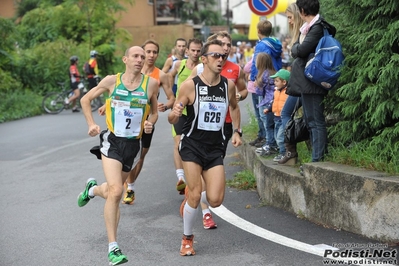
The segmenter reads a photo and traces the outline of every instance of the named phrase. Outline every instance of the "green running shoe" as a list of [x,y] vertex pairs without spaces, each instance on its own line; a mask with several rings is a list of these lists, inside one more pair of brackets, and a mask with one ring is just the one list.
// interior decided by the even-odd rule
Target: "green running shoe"
[[119,265],[128,262],[128,260],[126,256],[122,254],[121,250],[117,247],[116,247],[108,254],[109,264],[110,265]]
[[97,185],[97,181],[93,178],[89,178],[86,183],[86,187],[84,191],[79,194],[78,199],[78,206],[81,207],[85,206],[90,200],[90,199],[94,197],[90,197],[88,194],[90,188]]

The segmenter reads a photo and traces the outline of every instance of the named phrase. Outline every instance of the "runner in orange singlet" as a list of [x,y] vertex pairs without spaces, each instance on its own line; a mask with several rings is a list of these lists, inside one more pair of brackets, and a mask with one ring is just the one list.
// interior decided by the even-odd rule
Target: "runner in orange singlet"
[[[153,40],[147,40],[142,46],[145,52],[146,56],[144,66],[142,69],[142,73],[151,77],[157,80],[159,87],[162,87],[165,93],[168,100],[166,104],[158,102],[158,112],[164,112],[168,109],[172,108],[174,103],[175,99],[170,82],[169,78],[166,73],[159,69],[160,68],[155,67],[155,63],[158,57],[159,49],[159,44]],[[134,184],[140,173],[144,163],[144,159],[149,150],[151,144],[154,128],[150,134],[143,133],[143,135],[141,139],[142,143],[142,149],[140,159],[137,164],[130,172],[128,177],[126,181],[127,185],[126,192],[122,203],[127,204],[133,204],[135,197],[135,191]],[[159,89],[158,91],[158,97],[159,95]]]

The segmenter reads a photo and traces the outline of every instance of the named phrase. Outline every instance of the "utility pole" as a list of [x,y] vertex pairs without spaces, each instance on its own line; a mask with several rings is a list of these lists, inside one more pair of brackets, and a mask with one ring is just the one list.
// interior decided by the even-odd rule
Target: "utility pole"
[[155,0],[153,0],[153,18],[154,16],[153,21],[153,25],[156,26],[157,26],[157,1]]
[[230,15],[229,4],[229,0],[227,0],[226,14],[227,18],[228,33],[230,34],[231,33],[230,30]]

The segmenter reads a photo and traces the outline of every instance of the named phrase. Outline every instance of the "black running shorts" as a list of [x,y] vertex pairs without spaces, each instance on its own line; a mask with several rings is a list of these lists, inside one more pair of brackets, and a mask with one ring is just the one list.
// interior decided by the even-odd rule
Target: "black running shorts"
[[179,145],[179,151],[182,161],[189,161],[194,162],[202,166],[202,170],[207,170],[218,165],[223,165],[223,159],[225,155],[225,149],[223,145],[217,146],[206,146],[201,143],[191,139],[183,135]]
[[135,165],[140,157],[141,149],[141,144],[140,139],[129,139],[115,136],[111,131],[107,130],[101,133],[100,139],[102,139],[101,148],[101,153],[108,158],[114,159],[118,161],[122,164],[122,172],[129,172]]

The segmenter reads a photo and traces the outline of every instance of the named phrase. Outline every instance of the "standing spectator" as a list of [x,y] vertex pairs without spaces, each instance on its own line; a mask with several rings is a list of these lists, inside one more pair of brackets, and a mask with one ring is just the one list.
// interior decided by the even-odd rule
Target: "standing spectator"
[[[252,65],[251,64],[250,80],[253,81],[258,78],[258,71],[256,67],[256,62],[257,62],[256,58],[259,53],[265,53],[270,55],[272,59],[274,69],[277,71],[282,67],[281,55],[282,51],[281,48],[281,44],[279,40],[273,37],[269,37],[272,31],[272,25],[270,21],[266,20],[258,21],[257,28],[257,32],[259,40],[255,46]],[[267,135],[266,138],[267,140]]]
[[[287,7],[286,12],[289,26],[289,30],[291,37],[291,41],[288,47],[292,47],[294,43],[299,40],[300,32],[300,28],[304,22],[301,17],[297,6],[294,2]],[[293,93],[293,88],[291,85],[291,92],[288,92],[288,87],[285,93],[289,94],[287,99],[281,112],[282,127],[284,128],[291,117],[297,102],[299,101],[298,107],[301,106],[301,102],[300,93]],[[278,162],[279,164],[286,165],[291,165],[296,164],[298,155],[297,152],[297,143],[284,143],[285,148],[286,152],[282,158]]]
[[245,56],[245,44],[239,41],[238,43],[237,41],[237,53],[239,56],[240,60],[240,64],[241,68],[245,68],[244,67],[247,62]]
[[320,39],[324,36],[323,29],[326,28],[333,37],[336,32],[335,27],[326,22],[319,14],[320,5],[318,0],[297,0],[296,3],[301,17],[305,22],[300,29],[300,39],[292,46],[292,55],[295,59],[292,64],[292,70],[290,81],[288,85],[288,92],[292,87],[292,91],[296,91],[300,93],[302,100],[302,104],[304,115],[310,134],[310,140],[312,147],[312,162],[322,161],[327,151],[327,131],[324,113],[324,99],[328,91],[309,80],[304,74],[304,69],[308,60],[314,56],[315,51]]
[[266,131],[263,125],[263,123],[260,117],[260,114],[258,106],[259,102],[259,98],[256,92],[254,81],[251,80],[250,74],[253,58],[251,58],[245,65],[243,69],[247,76],[247,89],[249,93],[251,93],[253,108],[254,106],[254,112],[255,116],[258,126],[258,131],[256,139],[253,140],[249,142],[249,146],[254,146],[258,148],[263,146],[265,144],[266,140]]
[[237,54],[237,47],[235,46],[231,46],[227,59],[229,61],[239,65],[240,64],[240,60]]
[[86,73],[88,81],[88,89],[90,90],[96,86],[97,86],[98,81],[97,80],[98,72],[99,74],[97,59],[98,52],[96,50],[92,50],[90,53],[90,58],[88,62],[89,71]]
[[265,109],[265,113],[266,112],[272,111],[274,115],[275,128],[274,133],[275,139],[277,143],[279,150],[279,154],[275,157],[274,157],[273,161],[277,162],[283,158],[286,152],[284,144],[284,134],[285,126],[282,125],[281,112],[286,101],[288,97],[286,93],[286,87],[289,81],[290,76],[290,72],[284,69],[280,69],[277,73],[269,77],[274,79],[275,90],[274,93],[273,102],[271,110],[269,109]]
[[73,90],[73,94],[67,99],[65,101],[66,104],[70,104],[72,101],[72,112],[80,112],[76,104],[76,100],[79,98],[80,94],[80,78],[81,78],[77,67],[79,59],[76,55],[70,57],[70,66],[69,70],[70,84],[71,90]]
[[244,54],[245,60],[246,62],[250,61],[250,60],[253,56],[254,52],[254,48],[253,50],[251,43],[245,43],[244,50]]
[[288,43],[285,39],[282,43],[282,68],[287,70],[290,71],[291,69],[291,52],[289,48],[288,47]]
[[270,109],[273,101],[274,87],[274,80],[270,76],[275,74],[276,72],[273,66],[272,59],[270,55],[262,52],[257,55],[256,61],[256,66],[258,71],[257,76],[255,82],[256,91],[259,98],[259,102],[258,107],[260,118],[263,123],[264,128],[266,133],[266,144],[255,150],[262,155],[269,155],[277,152],[278,148],[274,136],[274,116],[272,112],[265,112],[265,110]]
[[256,67],[256,58],[259,53],[263,52],[268,54],[272,57],[273,65],[276,72],[282,68],[282,60],[281,56],[282,52],[282,46],[280,41],[276,38],[269,36],[272,32],[272,25],[270,21],[266,20],[262,20],[257,24],[258,36],[259,40],[255,47],[254,55],[254,59],[251,68],[251,80],[255,82],[256,76],[257,78],[258,71]]

